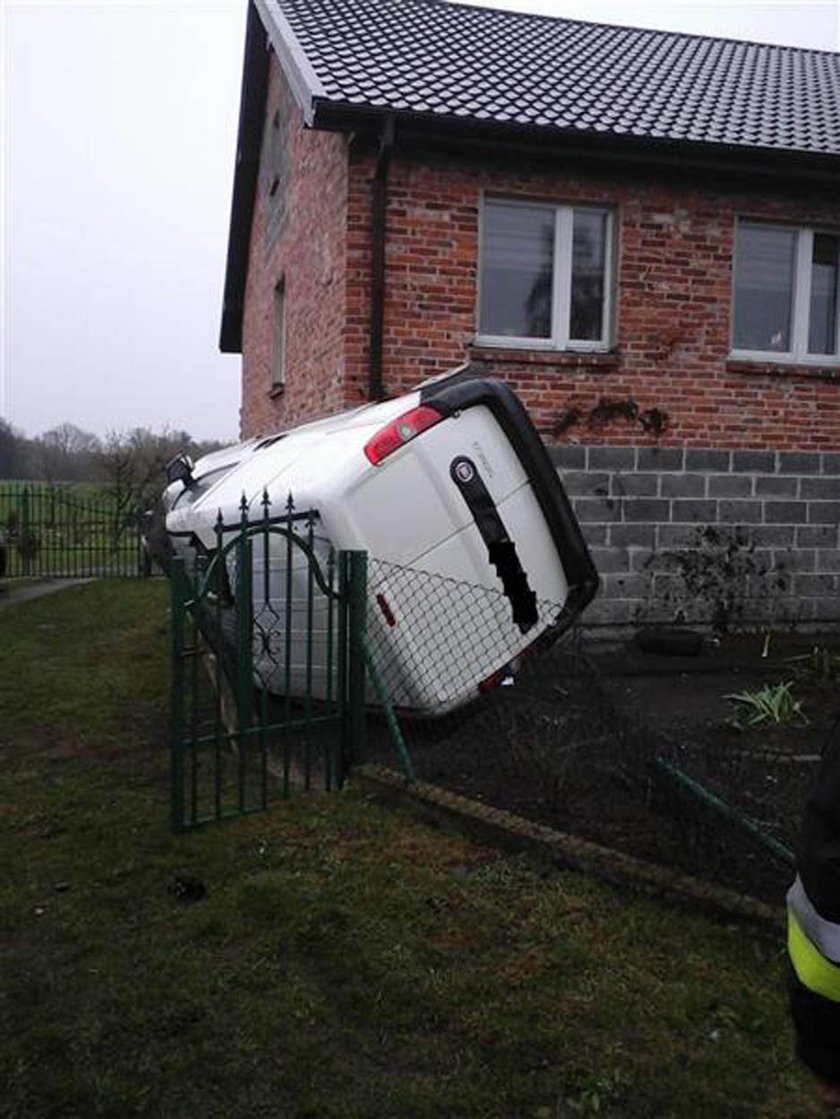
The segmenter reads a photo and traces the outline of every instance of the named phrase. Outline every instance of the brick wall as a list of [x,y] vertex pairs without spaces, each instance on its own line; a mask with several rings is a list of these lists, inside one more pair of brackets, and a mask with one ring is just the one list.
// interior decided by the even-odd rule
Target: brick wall
[[[563,438],[584,443],[626,443],[629,437],[642,445],[820,450],[840,446],[840,398],[835,371],[728,361],[733,241],[738,215],[838,225],[840,206],[833,196],[784,191],[766,182],[759,193],[740,193],[724,182],[658,181],[649,176],[574,174],[567,168],[525,173],[502,163],[483,163],[427,154],[394,157],[389,188],[385,333],[385,385],[392,394],[403,391],[420,379],[472,357],[486,360],[490,372],[507,378],[519,390],[542,432],[550,437],[563,417],[576,413],[581,417]],[[617,345],[614,353],[603,355],[551,354],[479,347],[474,343],[478,246],[478,213],[482,190],[524,199],[597,203],[615,207],[618,233]],[[366,379],[371,155],[355,154],[350,163],[348,272],[350,306],[347,377],[356,399],[361,398]],[[657,437],[638,426],[590,424],[588,418],[601,399],[635,402],[640,413],[655,409],[667,416],[666,430]]]
[[[266,121],[251,234],[243,323],[242,401],[240,426],[243,437],[277,430],[305,419],[342,409],[345,398],[345,239],[347,199],[347,141],[341,136],[303,130],[301,115],[272,54]],[[274,288],[281,279],[286,287],[285,384],[281,392],[272,389]],[[279,128],[274,128],[275,114],[279,114]]]

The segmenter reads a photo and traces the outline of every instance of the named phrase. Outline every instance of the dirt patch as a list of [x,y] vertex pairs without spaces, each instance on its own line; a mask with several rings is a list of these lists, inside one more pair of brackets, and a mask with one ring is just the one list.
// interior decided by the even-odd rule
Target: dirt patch
[[[641,652],[634,642],[608,647],[570,640],[525,669],[513,687],[503,688],[474,708],[432,723],[405,722],[404,732],[418,777],[481,801],[631,854],[678,868],[774,904],[780,902],[793,874],[786,853],[794,849],[803,804],[816,770],[823,743],[840,706],[836,675],[840,638],[774,636],[768,648],[762,636],[731,638],[715,645],[706,641],[699,656],[685,657]],[[791,725],[739,729],[731,722],[736,709],[727,696],[789,681],[805,716]],[[393,749],[384,728],[373,722],[370,758],[394,764]]]

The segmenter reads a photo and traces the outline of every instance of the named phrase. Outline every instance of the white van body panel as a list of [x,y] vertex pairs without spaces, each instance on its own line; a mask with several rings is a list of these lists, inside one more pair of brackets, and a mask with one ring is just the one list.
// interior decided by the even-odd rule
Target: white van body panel
[[[267,499],[269,516],[282,516],[291,497],[296,511],[317,510],[315,549],[325,563],[330,548],[366,551],[373,562],[369,572],[369,643],[386,657],[391,700],[400,707],[427,714],[439,714],[474,698],[479,684],[514,659],[552,624],[552,611],[540,611],[539,621],[524,632],[512,622],[511,608],[475,516],[450,472],[454,460],[467,455],[477,470],[516,552],[538,602],[553,603],[555,616],[565,604],[570,587],[550,529],[525,466],[490,408],[482,403],[447,416],[373,466],[364,453],[365,444],[387,424],[422,404],[417,391],[400,398],[316,421],[276,437],[250,441],[200,460],[193,469],[198,497],[177,483],[164,495],[169,530],[176,551],[186,555],[188,535],[193,533],[208,550],[216,547],[219,517],[225,526],[224,541],[232,540],[244,509],[251,522],[263,516]],[[292,549],[293,603],[286,614],[287,542],[276,534],[267,550],[257,539],[253,552],[254,625],[273,628],[267,652],[255,653],[255,676],[273,691],[284,692],[287,671],[276,668],[274,642],[285,643],[285,617],[289,618],[294,657],[289,684],[293,694],[303,694],[307,683],[302,665],[309,620],[307,616],[308,561],[301,548]],[[326,602],[316,595],[313,622],[313,694],[324,697],[329,686],[322,667],[326,660]],[[235,552],[227,553],[230,586],[236,588]]]

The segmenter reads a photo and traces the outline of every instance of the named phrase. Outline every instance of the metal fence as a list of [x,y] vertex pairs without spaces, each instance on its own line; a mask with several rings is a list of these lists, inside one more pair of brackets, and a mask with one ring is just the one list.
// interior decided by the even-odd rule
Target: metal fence
[[[533,645],[533,635],[562,612],[557,603],[537,603],[538,622],[528,634],[519,634],[506,596],[500,591],[370,559],[367,643],[371,661],[396,710],[400,745],[408,761],[402,772],[534,821],[725,886],[739,894],[779,900],[790,881],[794,844],[809,772],[786,754],[758,757],[748,749],[724,752],[712,737],[698,741],[664,735],[645,711],[626,698],[623,678],[610,674],[608,658],[577,627],[551,644],[550,631]],[[367,759],[393,768],[394,736],[386,720],[373,714],[368,719]],[[400,656],[394,656],[393,630],[403,629]],[[661,688],[671,686],[663,674]]]
[[[175,560],[172,580],[173,660],[172,810],[175,829],[260,809],[296,788],[336,788],[355,763],[374,761],[399,770],[409,782],[419,778],[559,830],[726,885],[737,892],[773,900],[786,885],[804,789],[798,758],[757,756],[748,750],[723,753],[713,740],[670,739],[657,730],[645,711],[632,706],[577,627],[555,639],[565,623],[561,603],[535,602],[535,620],[522,630],[503,591],[328,548],[315,512],[270,518],[266,502],[260,522],[217,523],[208,547]],[[767,793],[773,789],[787,792],[777,803]]]
[[134,576],[145,572],[140,518],[136,509],[121,508],[118,504],[63,485],[42,483],[2,483],[0,487],[0,574],[7,578],[36,577]]
[[264,809],[294,788],[330,790],[341,786],[349,766],[362,755],[365,724],[363,648],[366,556],[358,552],[334,552],[318,533],[318,512],[295,513],[291,504],[284,515],[270,518],[266,501],[262,519],[228,524],[218,519],[210,549],[187,537],[175,538],[177,555],[171,565],[172,629],[171,820],[175,831]]

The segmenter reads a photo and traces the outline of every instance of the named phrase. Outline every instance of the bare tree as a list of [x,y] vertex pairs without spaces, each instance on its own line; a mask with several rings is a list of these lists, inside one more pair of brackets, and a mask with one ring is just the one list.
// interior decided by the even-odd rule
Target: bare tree
[[187,431],[164,429],[158,433],[147,428],[139,427],[125,432],[109,432],[100,455],[100,462],[107,492],[113,500],[115,511],[115,531],[118,535],[127,524],[136,523],[136,518],[153,509],[166,484],[164,467],[177,452],[185,451],[195,457],[210,450],[217,449],[221,444],[211,442],[197,443]]
[[0,419],[0,478],[14,478],[18,479],[28,477],[31,463],[30,442],[25,436],[5,420]]
[[97,436],[80,428],[74,424],[65,422],[45,432],[34,441],[40,476],[48,482],[65,481],[91,480],[95,474],[98,454],[101,450],[101,443]]

